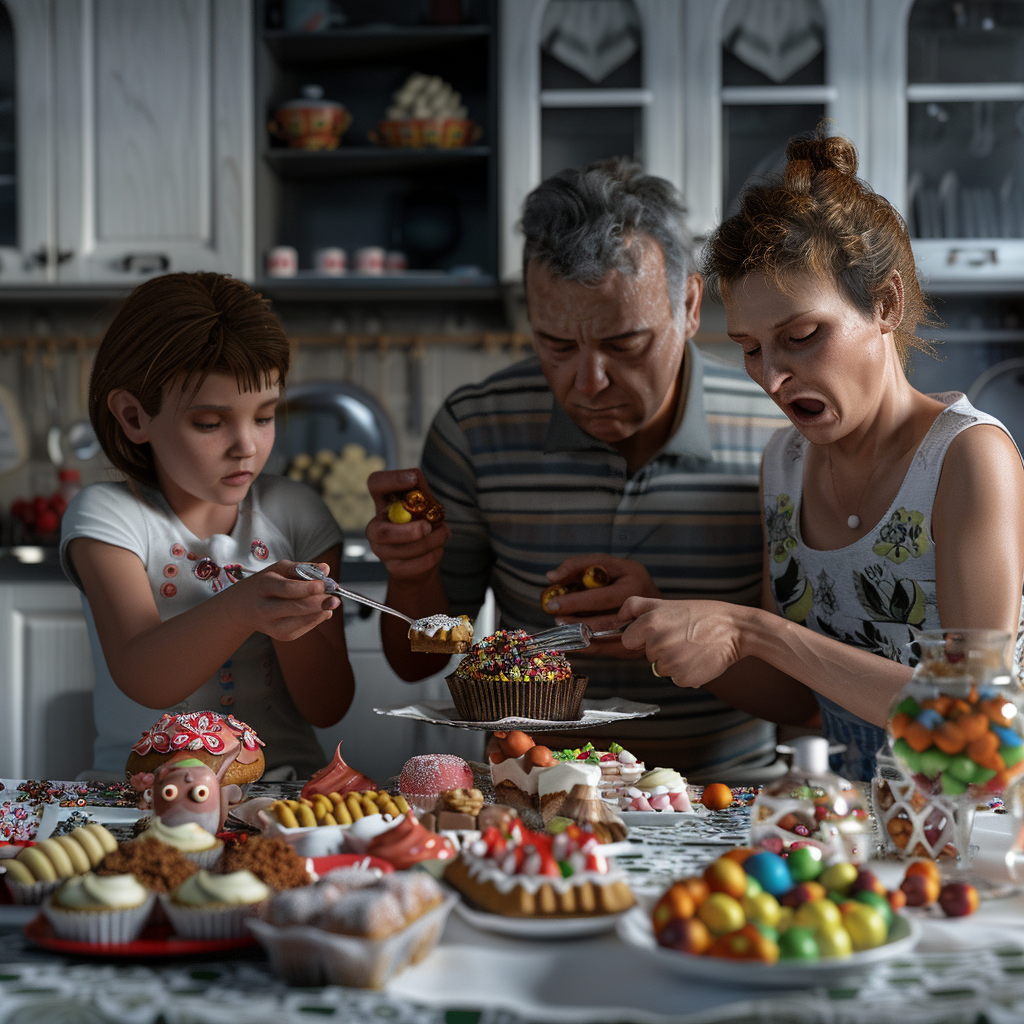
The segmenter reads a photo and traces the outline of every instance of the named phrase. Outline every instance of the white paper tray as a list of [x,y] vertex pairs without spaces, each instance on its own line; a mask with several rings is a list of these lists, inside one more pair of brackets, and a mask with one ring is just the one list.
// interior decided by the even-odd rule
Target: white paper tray
[[375,713],[458,728],[474,730],[521,730],[531,732],[560,732],[592,728],[656,714],[661,709],[656,705],[636,702],[620,698],[582,702],[583,715],[580,719],[571,721],[537,720],[511,717],[489,722],[468,721],[458,718],[453,702],[444,700],[429,700],[403,705],[392,705],[373,709]]

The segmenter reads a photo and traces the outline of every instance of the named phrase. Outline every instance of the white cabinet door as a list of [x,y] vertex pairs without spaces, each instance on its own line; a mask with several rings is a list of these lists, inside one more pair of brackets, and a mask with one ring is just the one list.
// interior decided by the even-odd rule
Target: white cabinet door
[[78,590],[68,583],[13,583],[0,586],[0,776],[9,778],[74,779],[78,772],[91,767],[95,734],[92,714],[93,662]]
[[135,282],[164,271],[220,271],[251,279],[253,205],[252,0],[59,0],[54,11],[57,207],[58,279],[63,282]]
[[52,52],[50,32],[52,8],[50,0],[0,0],[11,23],[14,55],[14,94],[16,163],[15,202],[17,213],[17,245],[0,247],[0,287],[55,281],[56,267],[53,249],[54,231],[54,171],[52,119]]

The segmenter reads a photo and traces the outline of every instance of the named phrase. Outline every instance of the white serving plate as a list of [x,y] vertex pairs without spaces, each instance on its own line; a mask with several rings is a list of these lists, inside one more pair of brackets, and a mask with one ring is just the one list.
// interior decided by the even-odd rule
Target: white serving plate
[[475,927],[485,931],[518,938],[559,940],[596,935],[613,930],[625,913],[573,918],[556,918],[512,917],[475,909],[470,907],[460,899],[454,906],[456,914]]
[[151,809],[95,806],[63,806],[57,803],[49,803],[44,806],[38,829],[33,839],[39,841],[49,838],[59,823],[69,818],[74,813],[85,813],[91,822],[103,825],[114,825],[133,824],[140,819],[152,815]]
[[454,704],[449,700],[427,700],[405,705],[391,705],[373,708],[375,713],[464,729],[496,731],[522,730],[529,732],[557,731],[564,732],[612,724],[625,720],[646,717],[657,713],[661,709],[657,705],[635,702],[620,697],[606,700],[582,701],[582,718],[571,721],[553,721],[511,717],[489,722],[466,721],[458,717]]
[[688,812],[668,811],[631,811],[616,809],[616,813],[622,818],[624,824],[628,826],[652,825],[663,826],[676,826],[695,819],[706,817],[708,813],[706,808],[701,805],[694,805],[692,810]]
[[755,961],[686,954],[658,946],[655,940],[648,910],[636,906],[626,913],[617,924],[618,935],[627,944],[647,951],[658,964],[669,971],[709,983],[719,983],[734,986],[762,988],[797,988],[830,985],[849,975],[858,973],[876,964],[910,952],[920,939],[920,924],[915,920],[901,915],[897,916],[889,940],[881,946],[853,954],[848,958],[827,959],[814,962],[786,961],[770,964]]

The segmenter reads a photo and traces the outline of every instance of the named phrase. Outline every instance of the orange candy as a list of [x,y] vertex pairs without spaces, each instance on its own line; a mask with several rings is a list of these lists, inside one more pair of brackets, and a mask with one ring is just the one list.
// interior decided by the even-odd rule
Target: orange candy
[[724,809],[730,806],[733,800],[731,789],[723,783],[715,783],[705,786],[701,799],[702,804],[709,809],[716,810]]
[[934,741],[933,731],[915,720],[907,724],[902,738],[908,743],[915,752],[922,753],[932,745]]
[[987,769],[998,772],[1004,770],[1006,766],[1002,757],[999,753],[999,739],[993,732],[986,732],[981,737],[976,739],[968,745],[966,753],[975,763]]
[[969,743],[990,734],[988,717],[981,713],[966,715],[957,720],[957,724]]
[[1005,717],[1004,712],[1007,703],[1005,699],[997,697],[981,702],[978,706],[978,710],[983,713],[990,720],[995,724],[1005,727],[1008,727],[1011,723],[1009,719]]
[[724,893],[738,900],[742,899],[746,892],[747,884],[747,876],[743,867],[732,860],[720,858],[706,868],[703,876],[711,891]]
[[941,695],[938,697],[924,701],[920,704],[923,708],[936,710],[943,718],[949,717],[949,712],[954,702],[952,697]]
[[907,726],[913,720],[910,715],[904,712],[899,712],[894,715],[890,721],[889,726],[890,731],[894,739],[899,739],[903,737]]
[[951,756],[961,753],[966,746],[968,741],[957,721],[944,721],[935,732],[934,739],[935,744],[942,751]]
[[652,915],[652,924],[656,934],[672,921],[678,919],[687,919],[692,917],[695,911],[694,901],[686,888],[679,883],[675,883],[664,893],[655,906]]
[[762,934],[754,925],[747,923],[742,929],[717,937],[708,950],[709,955],[733,959],[755,960],[768,963],[775,963],[779,957],[779,949],[776,943]]
[[734,861],[739,864],[744,864],[747,859],[756,853],[764,851],[758,851],[750,847],[737,847],[726,852],[723,857]]
[[711,890],[707,882],[703,877],[695,876],[688,876],[674,884],[686,888],[694,902],[695,907],[698,907],[710,896]]

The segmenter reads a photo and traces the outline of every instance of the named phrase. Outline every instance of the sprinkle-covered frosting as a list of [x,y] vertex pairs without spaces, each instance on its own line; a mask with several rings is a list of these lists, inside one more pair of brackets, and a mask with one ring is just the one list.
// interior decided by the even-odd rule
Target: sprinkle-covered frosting
[[457,667],[455,674],[463,678],[483,681],[494,680],[518,682],[522,681],[559,682],[569,679],[572,675],[572,669],[567,659],[557,651],[548,651],[526,656],[521,646],[529,637],[524,630],[500,630],[473,646]]

